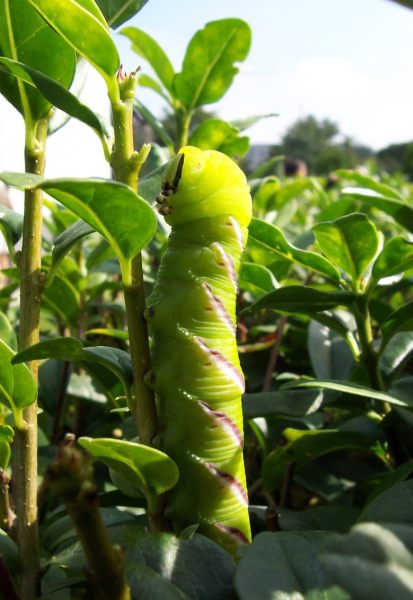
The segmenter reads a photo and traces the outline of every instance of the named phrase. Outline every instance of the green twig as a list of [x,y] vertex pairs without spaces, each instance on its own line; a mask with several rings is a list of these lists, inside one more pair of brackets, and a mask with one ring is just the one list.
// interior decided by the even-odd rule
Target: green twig
[[[145,304],[144,286],[141,255],[139,254],[133,260],[126,278],[122,269],[127,320],[135,390],[135,400],[131,409],[136,419],[140,442],[150,446],[157,428],[156,407],[153,391],[145,384],[144,377],[150,368],[150,358],[148,334],[144,316]],[[111,164],[116,180],[125,183],[137,192],[139,170],[148,152],[148,147],[144,146],[139,153],[134,150],[133,141],[133,102],[136,83],[136,73],[127,76],[120,72],[119,77],[120,99],[112,102],[112,107],[114,131],[114,145],[111,160]]]
[[354,314],[357,326],[358,335],[361,349],[361,362],[364,364],[371,387],[377,390],[384,391],[384,385],[379,366],[379,357],[374,347],[374,340],[372,330],[370,312],[369,314],[367,299],[365,296],[361,296],[355,309]]
[[[16,531],[19,551],[20,569],[20,592],[23,600],[32,600],[38,597],[38,583],[40,565],[37,506],[37,402],[23,410],[25,427],[16,429],[14,448],[13,479],[13,491],[16,514]],[[23,241],[20,262],[20,314],[19,351],[39,342],[40,303],[44,282],[41,270],[42,226],[42,191],[37,188],[25,191]],[[40,175],[44,174],[45,144],[47,133],[47,120],[42,120],[34,126],[34,130],[26,136],[25,163],[26,172]],[[35,360],[27,364],[37,382],[38,365]]]

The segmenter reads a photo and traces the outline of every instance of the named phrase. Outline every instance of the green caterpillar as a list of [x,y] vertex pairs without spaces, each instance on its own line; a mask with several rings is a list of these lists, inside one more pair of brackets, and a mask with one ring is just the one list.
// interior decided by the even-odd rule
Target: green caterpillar
[[238,268],[247,237],[247,227],[251,218],[251,198],[245,175],[231,159],[216,151],[202,151],[193,147],[184,147],[170,164],[164,176],[161,195],[157,197],[160,212],[172,227],[167,249],[162,259],[154,289],[149,300],[148,313],[153,339],[152,355],[155,387],[158,401],[162,447],[177,463],[180,471],[180,480],[168,498],[167,515],[177,530],[198,522],[200,531],[233,552],[240,543],[247,543],[251,540],[243,454],[243,431],[241,395],[244,390],[244,379],[237,354],[235,312]]

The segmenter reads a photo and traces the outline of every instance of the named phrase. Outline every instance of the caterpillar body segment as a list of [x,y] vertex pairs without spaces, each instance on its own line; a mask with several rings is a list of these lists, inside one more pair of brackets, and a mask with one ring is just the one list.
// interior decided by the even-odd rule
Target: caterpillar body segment
[[167,513],[177,530],[199,523],[199,530],[233,552],[239,544],[251,541],[243,455],[243,430],[241,396],[244,390],[244,379],[237,354],[235,310],[238,272],[242,253],[247,239],[247,227],[251,217],[251,196],[244,174],[232,160],[220,153],[185,146],[167,169],[164,179],[162,193],[157,199],[161,212],[172,227],[167,249],[162,259],[154,289],[149,300],[149,321],[153,339],[152,358],[161,429],[162,447],[177,463],[180,471],[178,484],[169,495]]

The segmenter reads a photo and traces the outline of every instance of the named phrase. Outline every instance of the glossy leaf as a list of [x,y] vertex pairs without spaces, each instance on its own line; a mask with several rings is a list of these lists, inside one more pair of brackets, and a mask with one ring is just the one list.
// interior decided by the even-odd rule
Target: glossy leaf
[[401,273],[409,269],[413,268],[413,242],[410,242],[401,237],[394,237],[387,242],[378,257],[373,267],[372,277],[375,281],[379,281],[382,278]]
[[183,62],[182,72],[177,74],[174,80],[174,91],[177,98],[190,110],[199,106],[215,102],[221,98],[230,86],[234,77],[239,70],[233,64],[245,59],[249,51],[251,39],[250,27],[243,21],[239,19],[223,19],[209,23],[194,35],[189,44]]
[[[400,406],[408,406],[408,404],[388,394],[381,392],[353,383],[347,383],[340,381],[301,380],[297,380],[283,385],[281,389],[311,389],[313,388],[333,390],[346,394],[350,394],[389,403]],[[413,400],[412,398],[411,406],[413,406]]]
[[413,301],[407,303],[391,313],[387,319],[382,324],[382,332],[384,340],[384,344],[397,333],[405,331],[413,331]]
[[117,28],[136,14],[144,7],[148,0],[95,0],[110,27]]
[[3,234],[10,254],[13,257],[15,253],[14,247],[18,242],[22,236],[23,224],[23,215],[15,212],[0,204],[0,230]]
[[18,428],[24,428],[23,413],[24,408],[31,405],[36,399],[37,395],[37,386],[32,374],[26,364],[12,364],[12,360],[15,354],[13,350],[2,340],[0,340],[0,401],[7,406],[12,411]]
[[4,313],[0,312],[0,339],[4,341],[14,352],[17,348],[17,338],[16,334],[12,325]]
[[62,36],[70,45],[93,65],[102,75],[107,80],[113,80],[119,66],[119,58],[117,50],[108,30],[103,16],[95,3],[91,0],[83,0],[83,4],[73,0],[29,0],[34,7],[50,26]]
[[[75,54],[70,46],[46,24],[33,8],[28,0],[3,0],[0,4],[0,42],[1,54],[6,58],[21,62],[53,79],[64,88],[68,88],[72,81],[76,67]],[[52,104],[33,87],[20,83],[0,70],[0,91],[13,105],[17,109],[23,114],[23,103],[25,112],[29,111],[29,117],[34,121],[47,116]]]
[[396,189],[388,185],[378,181],[376,178],[362,174],[356,171],[340,169],[334,172],[339,178],[351,181],[359,186],[376,192],[384,196],[398,200],[402,200],[402,198]]
[[252,419],[258,417],[265,417],[271,415],[301,416],[311,414],[315,412],[321,407],[323,399],[323,392],[309,390],[305,391],[293,390],[289,391],[285,390],[278,390],[273,392],[262,392],[247,394],[242,397],[243,415],[245,419]]
[[74,325],[77,323],[81,308],[81,302],[79,290],[77,288],[64,273],[58,272],[53,278],[48,287],[44,289],[42,296],[42,307],[53,313],[58,320],[67,325]]
[[11,455],[11,445],[13,441],[14,433],[13,428],[8,425],[0,425],[0,469],[6,470],[9,464]]
[[262,293],[266,293],[278,288],[279,285],[270,270],[263,265],[247,262],[243,262],[240,269],[239,278],[239,285],[241,289],[253,292],[253,293],[261,295]]
[[312,227],[319,246],[326,257],[343,271],[350,276],[354,283],[358,282],[376,256],[380,248],[380,238],[375,226],[364,214],[354,213],[330,222],[319,223]]
[[118,183],[99,180],[63,180],[45,180],[41,185],[41,188],[71,210],[102,235],[109,243],[117,255],[122,264],[134,258],[151,239],[156,231],[156,219],[153,211],[143,199],[138,196],[128,187]]
[[78,440],[80,445],[88,451],[93,457],[102,461],[115,471],[119,473],[141,489],[148,499],[161,494],[172,488],[178,480],[178,469],[174,461],[161,451],[144,445],[126,441],[107,438],[91,438],[83,437]]
[[8,72],[28,85],[37,89],[42,96],[52,105],[89,126],[93,129],[101,140],[105,140],[108,134],[104,125],[94,111],[80,102],[76,96],[72,94],[56,81],[45,75],[41,72],[25,64],[2,57],[0,57],[0,71]]
[[354,302],[354,295],[349,292],[328,292],[297,285],[293,285],[280,288],[263,296],[249,308],[252,312],[264,308],[271,309],[282,313],[291,314],[295,313],[310,314],[334,308],[337,306],[350,305]]
[[343,198],[350,198],[362,201],[384,212],[393,218],[396,222],[405,227],[408,231],[413,231],[413,208],[392,196],[387,196],[370,189],[358,188],[349,188],[344,189],[342,193]]
[[366,600],[386,600],[390,598],[408,599],[413,596],[413,557],[409,549],[413,540],[413,528],[387,524],[366,523],[355,527],[346,535],[332,537],[328,540],[319,556],[320,561],[328,575],[350,595],[348,597]]
[[251,175],[251,179],[258,178],[262,177],[269,174],[270,170],[271,170],[280,162],[286,158],[282,155],[278,155],[273,157],[263,163],[256,168]]
[[131,41],[133,51],[143,58],[149,63],[161,82],[173,97],[173,80],[175,73],[172,65],[168,57],[164,51],[152,37],[140,29],[133,27],[126,27],[119,32]]
[[127,331],[118,329],[108,328],[95,328],[85,331],[86,335],[91,335],[106,336],[125,341],[127,341],[129,338]]
[[133,376],[130,356],[126,351],[119,349],[106,346],[85,347],[82,354],[82,360],[86,362],[92,362],[100,364],[114,373],[123,384],[125,389],[126,395],[129,396],[129,392],[133,382]]
[[104,346],[84,347],[82,342],[75,338],[65,337],[44,341],[34,345],[18,353],[13,359],[14,364],[31,360],[50,359],[50,358],[76,362],[100,364],[115,374],[124,386],[126,396],[129,397],[131,388],[133,381],[133,377],[130,357],[128,353],[120,349]]
[[267,455],[262,466],[262,475],[264,486],[271,491],[279,488],[283,481],[288,463],[294,463],[296,471],[318,457],[341,449],[364,451],[369,451],[384,460],[384,452],[378,448],[376,440],[371,436],[361,433],[348,431],[328,430],[300,430],[288,428],[282,432],[288,443],[278,447]]
[[195,533],[189,540],[169,533],[149,533],[138,538],[136,542],[128,546],[125,557],[125,568],[128,581],[134,598],[141,598],[165,600],[182,600],[192,598],[199,600],[228,600],[234,598],[233,581],[234,563],[229,555],[219,546],[204,536]]
[[145,177],[139,181],[139,192],[147,201],[151,203],[155,201],[155,197],[159,194],[159,190],[161,189],[161,184],[163,176],[165,171],[165,167],[163,166],[156,169],[150,173]]
[[314,320],[311,320],[308,331],[308,350],[315,375],[320,379],[346,379],[355,363],[349,347],[341,335]]
[[316,253],[302,250],[294,246],[287,241],[282,231],[277,227],[259,219],[253,218],[249,226],[249,237],[256,243],[286,260],[300,264],[309,269],[317,272],[336,282],[340,282],[340,275],[337,269],[328,260]]
[[[266,113],[268,114],[255,115],[248,117],[231,121],[230,124],[234,127],[238,129],[239,131],[243,131],[253,126],[261,121],[261,120],[279,116],[278,113]],[[271,159],[272,161],[275,159]],[[279,157],[276,158],[279,159]],[[258,176],[254,175],[256,177]]]
[[[329,534],[324,532],[280,532],[274,533],[264,532],[257,535],[252,543],[243,553],[236,572],[235,581],[237,596],[240,600],[278,600],[312,598],[316,600],[345,600],[345,596],[337,592],[331,579],[324,571],[317,556]],[[312,590],[314,595],[305,595]]]
[[6,183],[22,189],[39,187],[72,211],[102,235],[109,243],[117,255],[124,274],[128,279],[125,283],[130,285],[130,262],[152,238],[156,231],[156,217],[149,205],[128,186],[115,182],[96,179],[66,179],[44,180],[38,176],[28,174],[10,173],[1,173],[0,178]]
[[52,257],[52,261],[48,273],[47,285],[49,285],[59,265],[63,259],[78,242],[86,236],[89,235],[95,231],[90,225],[81,220],[79,220],[70,226],[54,240]]
[[[199,125],[191,135],[189,139],[189,145],[197,147],[203,150],[217,150],[232,156],[236,154],[241,156],[247,152],[249,148],[249,138],[239,136],[239,129],[233,126],[229,123],[220,119],[211,118],[204,121]],[[238,148],[242,152],[237,152]],[[232,152],[233,148],[236,152]]]
[[379,364],[381,369],[388,375],[394,374],[413,352],[413,332],[409,331],[400,331],[393,336],[384,348],[384,350],[381,354]]
[[413,525],[413,521],[411,509],[413,498],[413,480],[409,480],[397,483],[377,496],[365,506],[359,517],[359,522],[367,522],[371,521],[382,522],[391,522],[409,525]]

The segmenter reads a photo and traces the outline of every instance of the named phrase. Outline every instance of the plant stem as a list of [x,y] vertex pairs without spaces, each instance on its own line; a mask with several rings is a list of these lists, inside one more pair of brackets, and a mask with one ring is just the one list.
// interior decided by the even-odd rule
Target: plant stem
[[[130,278],[123,279],[127,320],[129,335],[131,357],[135,388],[135,403],[130,407],[135,417],[140,440],[142,444],[150,445],[157,430],[157,417],[155,400],[153,392],[145,383],[144,377],[150,368],[150,359],[149,342],[146,321],[144,317],[145,301],[141,253],[132,260]],[[125,183],[137,192],[139,171],[148,148],[143,147],[140,153],[134,151],[133,140],[133,106],[134,90],[132,76],[120,83],[120,100],[112,101],[112,107],[114,131],[114,145],[111,160],[111,164],[116,180]]]
[[[13,490],[16,514],[16,526],[20,565],[20,593],[23,600],[31,600],[37,598],[40,563],[39,548],[37,497],[37,401],[24,410],[24,418],[26,425],[23,429],[17,429],[15,436],[13,474]],[[40,301],[44,283],[41,271],[42,225],[42,192],[39,188],[25,191],[23,237],[22,251],[19,264],[21,281],[20,288],[20,312],[19,351],[39,342]],[[36,124],[32,137],[27,135],[26,140],[33,140],[33,143],[27,143],[25,150],[25,172],[44,175],[45,145],[47,134],[47,120],[43,120]],[[38,376],[38,361],[31,361],[28,366],[37,382]]]
[[378,361],[378,355],[374,348],[374,341],[372,331],[371,320],[366,297],[361,296],[355,311],[355,316],[361,350],[361,360],[364,364],[371,387],[374,389],[384,391],[384,385],[380,371]]
[[59,449],[58,454],[46,473],[45,481],[52,490],[63,498],[67,510],[74,524],[87,561],[90,577],[95,586],[100,600],[131,600],[130,590],[125,580],[123,572],[123,552],[121,548],[111,543],[100,512],[96,486],[93,481],[93,469],[83,453],[74,446],[74,435],[68,435]]
[[192,112],[186,112],[178,113],[177,126],[178,124],[178,139],[176,151],[187,145],[189,136],[189,129],[191,121],[192,116]]

